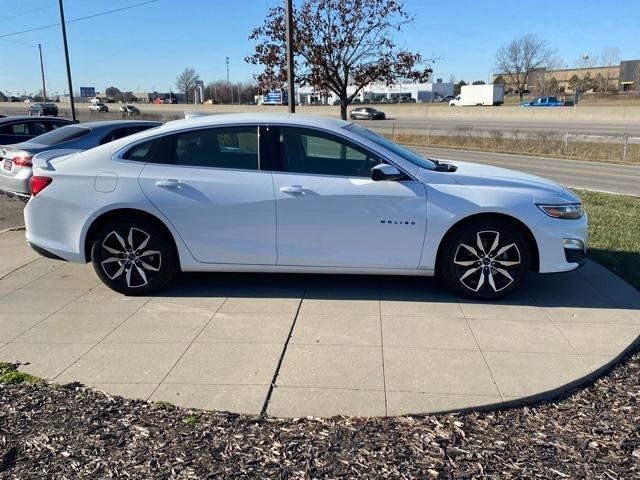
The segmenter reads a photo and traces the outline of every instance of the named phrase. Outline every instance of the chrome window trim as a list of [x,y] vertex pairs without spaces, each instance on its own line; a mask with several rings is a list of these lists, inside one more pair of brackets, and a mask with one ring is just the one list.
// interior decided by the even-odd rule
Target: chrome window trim
[[[290,122],[265,123],[255,122],[249,123],[235,123],[190,127],[182,129],[163,132],[138,140],[123,147],[116,151],[111,157],[113,161],[173,166],[183,168],[195,168],[228,171],[257,172],[269,172],[285,174],[308,175],[312,175],[325,177],[346,178],[355,178],[360,179],[369,177],[358,177],[338,175],[318,174],[312,174],[266,170],[261,169],[262,163],[260,157],[260,150],[261,150],[259,130],[260,127],[286,127],[297,128],[315,131],[333,136],[346,141],[352,143],[362,149],[386,163],[393,165],[413,181],[421,181],[416,176],[408,172],[381,152],[374,151],[369,147],[354,139],[337,132],[319,127],[302,125]],[[170,135],[175,135],[189,132],[219,128],[248,127],[255,127],[257,131],[258,145],[258,170],[240,169],[234,169],[214,167],[202,167],[175,165],[161,163],[147,162],[143,162],[122,158],[126,152],[140,144]]]

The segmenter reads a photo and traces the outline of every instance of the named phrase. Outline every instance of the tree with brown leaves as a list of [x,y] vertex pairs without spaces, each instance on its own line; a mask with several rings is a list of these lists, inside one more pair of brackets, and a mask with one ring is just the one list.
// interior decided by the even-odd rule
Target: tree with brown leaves
[[[312,86],[316,91],[326,95],[332,92],[339,98],[341,106],[341,118],[346,119],[348,106],[367,84],[384,83],[389,85],[401,79],[408,79],[412,81],[426,81],[432,69],[422,66],[425,62],[420,54],[411,52],[397,46],[395,36],[404,26],[414,20],[405,10],[402,2],[397,0],[302,0],[294,7],[293,16],[295,25],[293,42],[296,84]],[[277,6],[268,10],[264,24],[251,32],[249,39],[256,42],[254,53],[246,58],[247,63],[264,66],[263,72],[255,77],[264,89],[283,88],[287,83],[285,6]]]

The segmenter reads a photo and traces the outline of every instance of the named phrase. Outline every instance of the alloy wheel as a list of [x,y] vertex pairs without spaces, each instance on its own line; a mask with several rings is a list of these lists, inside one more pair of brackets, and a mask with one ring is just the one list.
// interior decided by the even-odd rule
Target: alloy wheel
[[130,227],[126,233],[113,230],[105,236],[100,246],[102,253],[100,265],[104,273],[110,280],[121,284],[128,289],[147,287],[159,273],[162,267],[162,254],[151,235],[140,228]]
[[492,230],[485,230],[466,237],[459,243],[453,257],[453,261],[458,281],[465,287],[473,292],[498,293],[512,285],[521,272],[523,259],[516,241],[506,233]]

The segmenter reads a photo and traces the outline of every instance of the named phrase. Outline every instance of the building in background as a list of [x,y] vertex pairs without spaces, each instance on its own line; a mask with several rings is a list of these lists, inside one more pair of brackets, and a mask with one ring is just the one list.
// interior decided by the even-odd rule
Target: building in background
[[[391,85],[379,84],[367,85],[359,92],[354,101],[361,103],[406,103],[439,101],[449,96],[453,96],[455,84],[439,81],[434,83],[400,83]],[[299,105],[327,104],[331,105],[340,101],[334,93],[325,96],[309,86],[296,87],[296,100]],[[349,95],[356,91],[354,85],[347,88]]]
[[640,91],[640,60],[632,60],[628,61],[623,61],[620,63],[619,76],[619,90],[624,91]]
[[[620,61],[619,65],[584,67],[585,68],[537,69],[530,73],[525,90],[542,94],[553,93],[562,93],[573,94],[579,89],[585,91],[615,92],[620,91],[640,91],[640,60]],[[517,89],[515,81],[506,73],[492,74],[492,83],[503,83],[507,92],[515,93]]]

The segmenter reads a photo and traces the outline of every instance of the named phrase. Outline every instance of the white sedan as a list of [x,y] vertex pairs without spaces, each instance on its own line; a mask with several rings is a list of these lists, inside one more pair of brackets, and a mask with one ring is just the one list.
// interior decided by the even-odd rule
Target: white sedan
[[26,239],[41,254],[74,262],[92,262],[99,277],[112,289],[127,295],[146,294],[164,287],[178,271],[289,272],[416,275],[431,276],[439,272],[450,286],[469,297],[487,300],[503,297],[518,287],[528,269],[543,273],[572,271],[583,262],[587,245],[587,220],[578,197],[564,186],[538,177],[491,166],[460,162],[453,164],[422,157],[356,124],[323,117],[252,114],[195,117],[174,122],[79,153],[58,157],[50,151],[33,158],[32,196],[25,210]]

